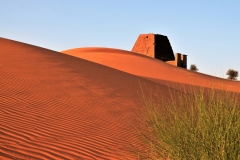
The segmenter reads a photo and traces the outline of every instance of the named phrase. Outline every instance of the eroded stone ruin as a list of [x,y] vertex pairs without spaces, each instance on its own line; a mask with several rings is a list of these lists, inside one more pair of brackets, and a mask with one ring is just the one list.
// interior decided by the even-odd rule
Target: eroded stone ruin
[[166,61],[166,63],[176,66],[183,68],[187,68],[187,55],[182,54],[178,53],[175,53],[175,60],[173,61]]
[[165,62],[179,67],[186,68],[187,68],[187,59],[186,55],[180,54],[181,53],[176,53],[175,56],[170,43],[167,36],[162,35],[158,34],[140,34],[132,49],[132,52],[134,52],[148,56],[154,58],[161,60]]

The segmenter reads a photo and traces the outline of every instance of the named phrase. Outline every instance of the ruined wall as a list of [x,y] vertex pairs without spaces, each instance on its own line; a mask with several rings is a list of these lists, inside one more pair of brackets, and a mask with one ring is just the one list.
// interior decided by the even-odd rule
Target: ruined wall
[[176,66],[183,68],[187,68],[187,55],[182,54],[178,53],[176,53],[175,56],[175,60],[173,61],[166,61],[166,63]]
[[160,35],[158,34],[140,34],[132,50],[132,52],[136,52],[145,55],[164,61],[174,60],[175,59],[173,51],[170,43],[167,37],[167,36]]
[[187,68],[187,55],[185,55],[181,54],[181,67],[183,68]]
[[164,61],[169,64],[180,67],[185,68],[187,68],[187,55],[176,53],[174,57],[174,54],[172,48],[167,36],[165,36],[157,34],[140,34],[132,49],[132,52],[134,52],[148,56],[154,58]]
[[173,51],[170,43],[167,37],[168,36],[164,36],[162,35],[156,34],[155,37],[155,58],[160,60],[165,61],[173,60],[175,59]]
[[132,52],[134,52],[149,56],[154,58],[154,46],[155,48],[154,41],[155,41],[154,38],[155,37],[154,34],[140,34],[132,49]]

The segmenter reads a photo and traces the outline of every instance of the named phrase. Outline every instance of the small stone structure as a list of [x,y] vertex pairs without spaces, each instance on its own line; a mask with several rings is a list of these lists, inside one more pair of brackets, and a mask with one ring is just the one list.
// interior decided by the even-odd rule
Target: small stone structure
[[182,54],[178,53],[175,53],[175,60],[173,61],[167,61],[166,63],[176,66],[183,68],[187,68],[187,55]]
[[187,68],[187,60],[186,55],[183,55],[179,53],[176,53],[175,57],[170,43],[167,36],[156,34],[150,33],[152,34],[140,34],[132,49],[132,52],[134,52],[148,56],[154,58],[161,60],[170,64],[184,68]]
[[168,39],[167,36],[165,36],[157,34],[140,34],[133,48],[132,47],[132,52],[136,52],[142,54],[158,59],[164,61],[174,60],[174,54],[172,48]]

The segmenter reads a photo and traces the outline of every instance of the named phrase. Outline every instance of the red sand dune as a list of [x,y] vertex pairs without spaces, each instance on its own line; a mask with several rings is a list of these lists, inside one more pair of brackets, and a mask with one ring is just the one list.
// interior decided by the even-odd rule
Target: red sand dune
[[[0,38],[0,138],[0,159],[129,159],[133,158],[129,153],[125,151],[129,144],[133,143],[137,144],[137,140],[131,131],[129,126],[136,124],[136,120],[133,114],[137,114],[142,108],[141,97],[137,94],[140,90],[139,81],[154,90],[157,86],[154,82],[98,64],[57,52],[34,46],[18,42]],[[168,87],[160,84],[161,92],[167,95]]]
[[[139,82],[144,85],[150,88],[153,93],[156,93],[156,82],[159,83],[158,88],[167,98],[169,96],[167,83],[173,80],[175,84],[180,83],[192,84],[186,77],[194,78],[194,85],[201,85],[201,81],[210,79],[211,77],[197,73],[192,73],[183,69],[172,66],[151,58],[125,51],[113,49],[109,49],[91,48],[66,51],[66,53],[76,55],[83,58],[78,58],[61,53],[30,45],[2,38],[0,38],[0,148],[0,159],[134,159],[133,155],[126,151],[130,144],[138,144],[138,140],[130,130],[133,125],[137,125],[138,121],[134,115],[140,113],[143,106],[141,102],[141,98],[138,93],[140,90]],[[230,90],[235,91],[231,86],[238,85],[239,83],[225,80]],[[143,88],[144,94],[149,92]],[[202,79],[196,79],[197,75]],[[93,61],[92,63],[84,58]]]
[[172,84],[177,84],[173,86],[179,86],[179,84],[191,85],[205,87],[209,88],[224,89],[235,92],[240,92],[240,81],[233,81],[215,77],[200,73],[184,69],[179,67],[173,66],[162,61],[133,52],[116,49],[106,48],[78,48],[62,51],[63,53],[84,59],[100,64],[123,71],[128,73],[146,78],[164,85],[168,85],[172,86]]

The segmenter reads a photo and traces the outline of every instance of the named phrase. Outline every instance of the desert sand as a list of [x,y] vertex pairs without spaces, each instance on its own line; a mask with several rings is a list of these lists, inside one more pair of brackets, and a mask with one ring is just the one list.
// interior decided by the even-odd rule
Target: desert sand
[[62,51],[63,53],[87,60],[113,68],[121,71],[135,75],[141,77],[154,81],[158,83],[171,86],[175,88],[179,88],[179,85],[185,86],[198,86],[202,87],[219,89],[223,89],[234,92],[240,92],[240,81],[233,81],[212,76],[184,69],[179,67],[173,66],[162,61],[149,57],[136,53],[117,49],[107,48],[76,48],[71,50]]
[[[131,126],[139,124],[135,115],[140,114],[143,104],[142,102],[140,84],[147,87],[153,93],[159,92],[169,98],[169,90],[173,92],[181,92],[178,86],[183,84],[187,86],[199,86],[208,88],[212,87],[211,83],[214,79],[214,88],[221,89],[223,83],[228,91],[238,92],[240,83],[222,79],[190,71],[167,64],[158,60],[131,52],[122,50],[106,48],[86,48],[66,50],[62,53],[23,43],[2,38],[0,38],[0,149],[0,159],[134,159],[136,158],[127,151],[129,144],[134,144],[138,145],[138,141],[131,130]],[[143,93],[148,94],[148,90],[143,87]],[[170,87],[169,84],[175,84]]]

